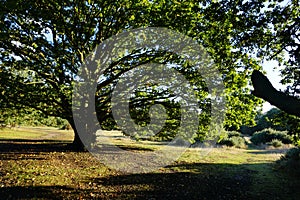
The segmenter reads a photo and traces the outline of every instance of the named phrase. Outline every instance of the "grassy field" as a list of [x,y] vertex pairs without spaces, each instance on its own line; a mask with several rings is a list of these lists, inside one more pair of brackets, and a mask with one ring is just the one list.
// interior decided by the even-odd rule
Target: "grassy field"
[[39,140],[52,141],[50,140],[57,141],[72,141],[73,137],[73,133],[72,131],[62,130],[58,130],[57,128],[51,127],[21,127],[19,128],[14,128],[10,129],[8,128],[0,129],[0,140],[13,140],[11,139],[20,140]]
[[[266,149],[252,148],[246,149],[224,148],[214,148],[208,153],[204,155],[199,148],[190,148],[174,163],[151,173],[131,174],[119,172],[109,168],[100,162],[88,152],[74,152],[69,150],[67,145],[72,139],[73,135],[71,131],[63,131],[52,128],[26,128],[6,129],[0,130],[0,199],[150,199],[261,199],[300,199],[300,179],[291,175],[274,169],[274,162],[284,153],[285,149]],[[135,142],[121,137],[114,137],[117,145],[128,150],[143,152],[160,148],[156,142]]]

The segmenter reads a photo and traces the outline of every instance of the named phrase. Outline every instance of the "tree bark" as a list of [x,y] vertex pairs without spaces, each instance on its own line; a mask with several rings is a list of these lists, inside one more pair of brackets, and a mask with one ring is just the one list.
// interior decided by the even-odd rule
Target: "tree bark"
[[73,120],[73,119],[69,120],[68,120],[74,132],[74,137],[73,141],[70,145],[70,148],[75,151],[86,151],[85,145],[83,143],[80,137],[77,129]]
[[291,96],[288,95],[275,89],[267,77],[257,70],[254,70],[251,77],[252,82],[254,89],[255,90],[251,93],[257,97],[261,98],[280,109],[290,114],[300,117],[300,100],[295,97]]

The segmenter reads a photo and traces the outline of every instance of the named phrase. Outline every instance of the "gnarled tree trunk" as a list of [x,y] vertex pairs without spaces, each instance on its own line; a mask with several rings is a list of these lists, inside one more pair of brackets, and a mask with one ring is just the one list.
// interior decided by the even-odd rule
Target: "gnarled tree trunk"
[[300,100],[292,96],[290,96],[282,92],[276,90],[266,76],[265,76],[260,72],[257,70],[255,70],[252,75],[251,78],[254,89],[255,90],[251,93],[254,95],[267,101],[271,104],[288,113],[300,117]]

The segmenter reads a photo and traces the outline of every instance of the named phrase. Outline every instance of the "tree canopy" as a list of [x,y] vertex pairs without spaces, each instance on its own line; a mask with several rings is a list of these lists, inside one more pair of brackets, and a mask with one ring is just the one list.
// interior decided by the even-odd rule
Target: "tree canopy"
[[[225,128],[229,130],[238,130],[242,124],[253,124],[257,106],[261,105],[262,101],[251,94],[250,79],[252,71],[260,69],[260,59],[269,58],[276,58],[281,62],[281,54],[285,49],[290,55],[290,59],[285,63],[288,67],[282,72],[285,77],[284,81],[293,83],[288,91],[296,91],[299,83],[299,72],[297,67],[299,63],[299,30],[299,6],[296,0],[285,4],[274,1],[190,1],[155,0],[131,1],[125,0],[113,1],[91,0],[70,0],[66,1],[48,0],[1,1],[0,18],[0,70],[1,108],[15,108],[30,107],[39,110],[48,115],[61,117],[68,120],[74,129],[75,133],[74,145],[81,145],[73,120],[72,109],[72,92],[79,70],[85,59],[96,46],[112,36],[125,31],[141,27],[165,27],[189,36],[205,47],[217,66],[222,76],[225,87],[226,105],[226,119],[224,123]],[[97,99],[96,105],[98,117],[103,128],[111,128],[114,124],[112,117],[110,99],[113,88],[122,74],[144,63],[176,63],[176,69],[198,88],[199,107],[208,113],[203,118],[199,118],[200,126],[198,136],[204,135],[209,120],[210,106],[201,73],[192,73],[193,68],[170,52],[158,52],[153,49],[142,50],[138,49],[108,66],[108,70],[104,72],[105,79],[98,82]],[[148,114],[148,105],[144,104],[142,115],[137,109],[132,115],[141,116],[145,114],[147,124]],[[151,96],[150,90],[144,89],[135,93],[139,99],[147,91],[147,100]],[[164,103],[167,109],[176,109],[176,104],[169,99]],[[172,112],[174,117],[169,118],[169,130],[173,129],[171,121],[178,119],[176,112]],[[154,99],[167,99],[166,94],[156,94]]]

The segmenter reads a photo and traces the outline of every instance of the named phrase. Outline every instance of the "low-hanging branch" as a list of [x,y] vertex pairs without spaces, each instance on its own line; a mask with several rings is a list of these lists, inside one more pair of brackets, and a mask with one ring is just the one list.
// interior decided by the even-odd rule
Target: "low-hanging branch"
[[254,95],[267,101],[271,104],[288,113],[300,117],[300,100],[295,97],[291,96],[288,95],[282,92],[276,90],[271,83],[268,78],[259,71],[255,69],[251,77],[252,82],[254,89],[255,90],[251,93]]

